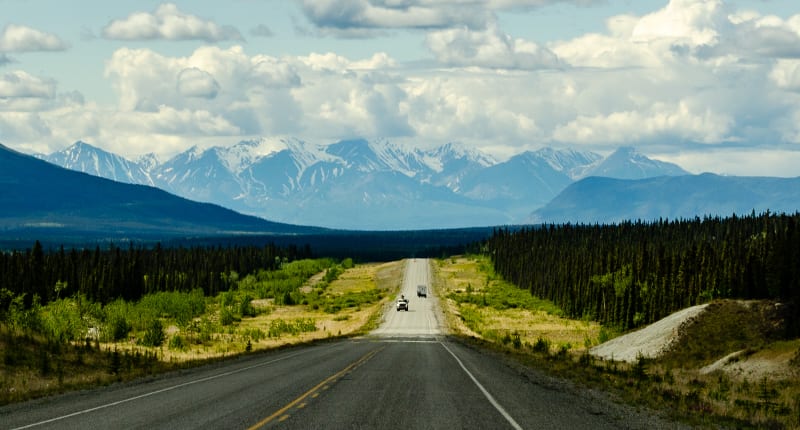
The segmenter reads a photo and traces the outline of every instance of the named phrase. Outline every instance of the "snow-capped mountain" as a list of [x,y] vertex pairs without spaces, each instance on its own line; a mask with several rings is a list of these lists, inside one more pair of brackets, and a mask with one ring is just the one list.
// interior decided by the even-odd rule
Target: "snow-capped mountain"
[[547,148],[523,153],[501,162],[477,150],[453,142],[428,150],[402,147],[386,140],[345,140],[326,145],[312,144],[296,138],[263,138],[239,142],[227,147],[191,148],[162,163],[150,154],[134,163],[81,142],[44,158],[65,167],[116,180],[152,185],[193,200],[214,203],[242,212],[280,222],[348,229],[418,229],[497,225],[523,222],[532,211],[544,205],[579,177],[604,173],[625,177],[632,175],[661,176],[675,171],[676,166],[650,160],[634,151],[619,151],[605,159],[596,153]]
[[66,168],[117,181],[134,184],[154,185],[148,173],[147,165],[153,161],[158,162],[154,155],[150,155],[142,164],[130,161],[120,156],[103,150],[81,141],[77,141],[69,147],[46,156],[38,156],[46,161]]
[[629,147],[620,147],[606,158],[597,160],[594,164],[588,165],[586,169],[572,178],[576,179],[591,176],[607,177],[621,179],[641,179],[659,176],[679,176],[690,174],[675,164],[651,159],[638,152],[635,148]]
[[542,148],[534,153],[535,157],[547,162],[555,171],[566,174],[570,179],[575,180],[585,176],[586,172],[598,163],[605,159],[598,154],[591,152],[581,152],[571,149],[566,149],[558,150],[551,148]]
[[238,177],[225,162],[225,150],[220,148],[213,148],[205,151],[193,146],[188,150],[174,157],[163,164],[156,167],[150,172],[155,181],[156,186],[181,196],[194,200],[202,202],[216,203],[226,207],[232,208],[231,201],[239,197],[241,193],[241,187]]
[[449,143],[425,152],[420,152],[422,162],[432,171],[430,178],[421,177],[420,180],[430,182],[436,185],[447,187],[456,193],[461,193],[461,183],[463,178],[481,170],[497,164],[496,160],[490,156],[481,152],[458,143]]

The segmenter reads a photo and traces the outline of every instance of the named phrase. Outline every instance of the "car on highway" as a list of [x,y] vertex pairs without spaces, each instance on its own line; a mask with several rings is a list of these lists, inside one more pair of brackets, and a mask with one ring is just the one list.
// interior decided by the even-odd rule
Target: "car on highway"
[[408,299],[402,298],[398,299],[396,303],[396,310],[398,311],[405,310],[403,311],[407,311],[409,310],[408,305]]
[[417,290],[417,296],[420,297],[427,297],[427,287],[424,285],[418,285]]

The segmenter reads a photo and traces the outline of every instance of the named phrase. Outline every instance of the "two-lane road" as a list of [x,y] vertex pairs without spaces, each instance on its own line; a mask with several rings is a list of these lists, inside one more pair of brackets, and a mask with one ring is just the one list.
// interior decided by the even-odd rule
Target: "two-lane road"
[[[431,290],[431,270],[429,260],[425,259],[414,259],[407,262],[404,274],[404,278],[398,298],[402,296],[409,300],[409,311],[397,311],[394,301],[384,314],[384,319],[380,327],[372,332],[372,336],[381,337],[409,337],[432,338],[443,334],[443,328],[440,324],[440,315],[438,311],[438,300]],[[418,285],[425,285],[428,291],[427,297],[417,297],[417,289]]]
[[416,285],[430,285],[430,263],[426,259],[408,260],[402,292],[411,302],[410,312],[387,310],[383,324],[369,336],[359,339],[339,341],[256,355],[135,383],[64,395],[0,408],[0,428],[109,429],[133,428],[152,429],[255,429],[259,428],[322,429],[382,429],[527,428],[544,429],[681,428],[677,425],[611,403],[601,397],[570,389],[534,372],[522,371],[490,353],[481,352],[447,340],[439,323],[436,298],[428,287],[428,298],[416,298]]

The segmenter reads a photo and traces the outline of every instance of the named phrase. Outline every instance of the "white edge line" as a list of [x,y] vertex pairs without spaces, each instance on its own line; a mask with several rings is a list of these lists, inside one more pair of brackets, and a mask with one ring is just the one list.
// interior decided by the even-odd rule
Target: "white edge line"
[[439,342],[442,347],[449,352],[464,371],[494,407],[508,422],[514,429],[521,430],[523,429],[483,386],[479,382],[456,355],[443,342]]
[[271,364],[291,358],[309,351],[310,350],[304,350],[296,353],[287,355],[283,357],[242,368],[219,374],[175,385],[129,398],[75,412],[65,415],[30,424],[12,429],[13,430],[21,430],[35,427],[69,418],[122,404],[173,390],[187,386],[227,376]]

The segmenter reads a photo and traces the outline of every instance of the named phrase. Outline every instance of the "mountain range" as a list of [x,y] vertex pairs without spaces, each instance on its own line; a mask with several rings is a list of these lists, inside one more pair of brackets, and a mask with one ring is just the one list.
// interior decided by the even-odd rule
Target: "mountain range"
[[405,148],[384,140],[343,140],[327,145],[314,145],[295,138],[263,139],[240,141],[229,147],[191,148],[162,163],[152,154],[133,161],[80,141],[60,151],[38,157],[69,169],[127,183],[154,186],[187,199],[212,203],[244,213],[278,222],[356,230],[389,230],[432,229],[514,224],[527,222],[534,210],[542,208],[567,187],[579,180],[596,175],[632,179],[689,174],[677,165],[650,159],[630,148],[623,147],[607,157],[592,152],[546,148],[524,152],[501,162],[482,152],[454,143],[427,150]]
[[[241,234],[286,234],[315,233],[323,230],[268,221],[261,218],[241,214],[214,204],[194,202],[150,186],[123,183],[67,169],[15,151],[0,144],[0,231],[9,239],[32,231],[44,234],[53,233],[97,237],[124,237],[131,235],[163,238],[177,236],[213,236]],[[117,171],[126,175],[128,171]]]

